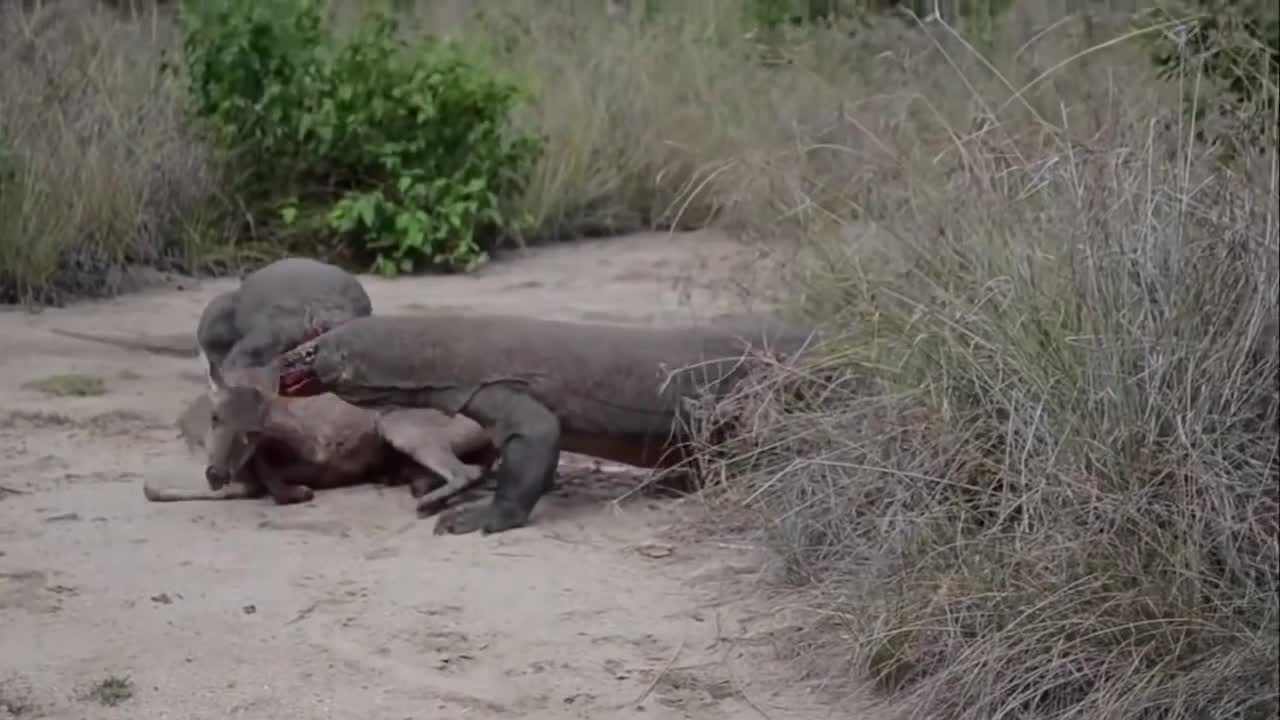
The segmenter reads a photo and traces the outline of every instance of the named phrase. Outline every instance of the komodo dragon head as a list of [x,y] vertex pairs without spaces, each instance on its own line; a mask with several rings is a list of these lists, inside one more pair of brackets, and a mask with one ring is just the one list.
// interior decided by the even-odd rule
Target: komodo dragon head
[[305,397],[323,394],[332,390],[335,384],[346,377],[349,369],[342,353],[330,344],[323,344],[326,337],[322,336],[300,344],[278,356],[274,364],[278,372],[278,392],[284,397]]
[[271,412],[271,402],[276,396],[276,374],[273,367],[240,369],[228,377],[228,384],[214,392],[210,420],[205,442],[207,454],[206,479],[212,489],[217,490],[229,483],[241,470],[253,455],[267,431]]

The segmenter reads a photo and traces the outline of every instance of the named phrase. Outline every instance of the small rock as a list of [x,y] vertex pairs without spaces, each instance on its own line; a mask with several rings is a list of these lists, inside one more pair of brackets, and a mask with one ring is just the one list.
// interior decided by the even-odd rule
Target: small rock
[[638,554],[654,559],[660,559],[669,557],[674,553],[674,549],[670,544],[656,543],[648,543],[636,547]]
[[242,612],[247,615],[252,615],[256,613],[256,606],[252,604],[249,604],[242,607]]
[[45,522],[51,523],[55,522],[72,521],[78,521],[81,519],[77,512],[71,512],[54,515],[45,518]]
[[160,593],[150,597],[150,600],[155,603],[167,605],[172,604],[172,598],[166,593]]

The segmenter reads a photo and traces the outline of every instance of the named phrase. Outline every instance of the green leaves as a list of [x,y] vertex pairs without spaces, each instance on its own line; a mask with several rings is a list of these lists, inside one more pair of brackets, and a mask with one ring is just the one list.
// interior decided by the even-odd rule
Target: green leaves
[[372,12],[354,34],[339,40],[326,28],[320,3],[315,0],[230,0],[219,4],[188,2],[183,7],[183,36],[192,108],[219,144],[243,169],[240,193],[250,202],[258,226],[326,227],[359,253],[368,256],[373,270],[389,274],[415,271],[431,265],[466,270],[487,260],[479,245],[482,236],[511,230],[522,221],[504,209],[521,190],[543,148],[540,137],[514,129],[509,116],[523,96],[522,88],[497,76],[453,43],[426,37],[407,45],[397,38],[395,18],[383,12]]
[[1153,61],[1163,77],[1172,78],[1184,74],[1194,77],[1203,72],[1213,81],[1211,89],[1195,82],[1184,99],[1187,110],[1198,121],[1211,109],[1230,121],[1208,138],[1204,122],[1197,123],[1197,134],[1202,138],[1220,142],[1227,157],[1239,150],[1254,146],[1276,131],[1274,117],[1280,91],[1276,85],[1280,71],[1280,5],[1273,0],[1161,0],[1136,15],[1139,27],[1171,26],[1147,36]]

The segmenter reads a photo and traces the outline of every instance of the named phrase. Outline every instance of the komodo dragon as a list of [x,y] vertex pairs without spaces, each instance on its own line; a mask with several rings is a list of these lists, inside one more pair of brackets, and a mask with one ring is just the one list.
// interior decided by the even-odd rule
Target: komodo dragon
[[722,396],[753,367],[747,355],[752,347],[792,355],[812,337],[807,330],[736,323],[666,329],[571,323],[509,316],[434,315],[430,316],[373,316],[352,320],[283,354],[274,363],[283,397],[304,397],[330,392],[355,405],[368,408],[427,407],[470,417],[489,430],[500,455],[496,490],[490,506],[454,508],[438,517],[435,533],[501,532],[525,524],[541,496],[552,489],[561,449],[644,467],[668,466],[682,454],[689,400],[704,392]]
[[371,300],[356,277],[337,266],[304,257],[289,257],[268,264],[246,275],[237,289],[217,295],[207,304],[200,317],[194,339],[187,334],[121,338],[54,329],[55,334],[172,356],[189,357],[201,356],[206,367],[211,391],[224,385],[223,372],[264,365],[280,353],[336,324],[373,313]]
[[[205,477],[210,489],[200,490],[144,486],[144,497],[155,502],[254,498],[268,493],[279,505],[310,501],[314,489],[326,489],[365,482],[380,474],[387,484],[410,481],[414,495],[435,503],[446,498],[458,486],[469,487],[479,482],[497,455],[487,433],[475,422],[463,416],[450,417],[434,409],[416,408],[381,414],[346,403],[334,395],[282,399],[264,388],[262,370],[250,369],[230,374],[231,386],[200,396],[179,418],[178,425],[190,448],[203,447],[208,455]],[[444,488],[429,493],[432,479],[444,481]],[[476,465],[463,464],[474,458]]]

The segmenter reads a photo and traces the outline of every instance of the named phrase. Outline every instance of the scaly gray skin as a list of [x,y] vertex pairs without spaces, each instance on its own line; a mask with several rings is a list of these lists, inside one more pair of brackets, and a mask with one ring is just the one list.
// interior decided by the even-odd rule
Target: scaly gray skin
[[205,306],[193,340],[188,334],[119,338],[54,329],[57,334],[165,355],[187,357],[203,356],[212,390],[224,387],[224,373],[264,365],[281,352],[337,324],[373,313],[371,300],[355,276],[336,266],[304,257],[290,257],[273,262],[245,276],[239,288],[218,295]]
[[[389,485],[409,479],[415,497],[426,496],[423,502],[438,502],[478,483],[496,455],[487,435],[474,421],[428,409],[410,409],[383,415],[345,403],[333,395],[293,399],[277,398],[273,391],[263,392],[257,377],[233,377],[233,384],[214,393],[201,394],[180,417],[177,424],[189,447],[206,449],[208,491],[144,486],[145,497],[153,501],[215,500],[259,497],[268,493],[279,504],[303,503],[313,498],[312,491],[366,482],[379,473]],[[429,494],[432,481],[443,481],[443,487]],[[462,458],[479,460],[478,465],[466,465]]]
[[561,449],[645,467],[666,466],[683,441],[685,401],[703,392],[722,395],[750,371],[749,347],[791,354],[811,338],[810,332],[782,327],[749,327],[745,321],[702,327],[662,329],[560,322],[508,316],[431,316],[373,316],[352,320],[287,352],[277,360],[281,396],[303,397],[330,392],[361,408],[427,407],[470,417],[489,431],[501,455],[495,495],[487,508],[460,508],[438,518],[435,533],[500,532],[525,524],[540,497],[552,488]]
[[211,390],[216,390],[224,385],[222,370],[223,362],[241,336],[236,326],[236,311],[240,293],[239,289],[222,293],[210,300],[204,309],[198,322],[196,334],[197,353],[206,369]]
[[210,356],[210,361],[225,372],[266,365],[280,353],[337,325],[352,319],[372,315],[372,303],[365,290],[354,275],[336,266],[307,258],[293,257],[276,261],[246,276],[240,286],[238,299],[234,304],[234,326],[239,336],[224,357]]

